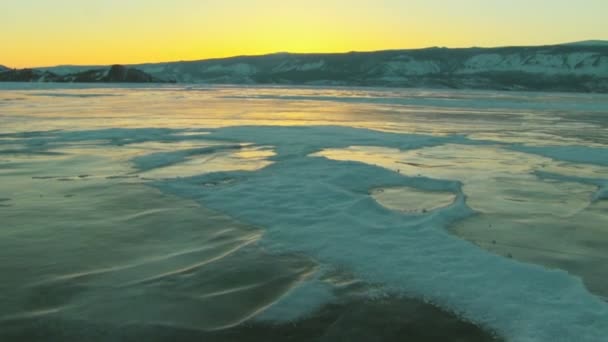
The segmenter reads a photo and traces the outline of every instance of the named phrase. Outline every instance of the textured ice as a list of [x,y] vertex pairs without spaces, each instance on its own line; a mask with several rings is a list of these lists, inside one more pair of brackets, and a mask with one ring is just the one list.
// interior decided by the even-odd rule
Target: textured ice
[[[474,145],[439,145],[454,139],[390,134],[350,129],[325,127],[287,128],[245,127],[218,129],[205,138],[230,139],[274,146],[277,155],[271,158],[275,163],[255,172],[230,172],[157,183],[161,189],[199,200],[206,206],[225,212],[240,220],[267,228],[261,242],[272,251],[306,253],[322,263],[346,267],[367,281],[382,283],[387,289],[422,298],[455,311],[476,322],[493,328],[513,341],[568,340],[601,340],[608,332],[608,304],[588,292],[580,279],[565,272],[522,263],[491,254],[451,235],[444,229],[448,224],[473,214],[461,198],[452,206],[421,216],[408,216],[380,207],[368,193],[376,187],[417,186],[424,188],[441,187],[448,191],[460,188],[452,180],[461,180],[465,187],[477,181],[487,181],[489,176],[532,172],[537,157],[529,155],[521,162],[523,154]],[[404,149],[436,145],[427,149],[438,152],[438,161],[425,164],[424,153],[407,164],[392,162],[388,168],[349,161],[335,161],[311,155],[315,150],[348,146],[354,143]],[[227,185],[203,191],[195,185],[218,177],[233,177],[236,181]],[[442,176],[443,181],[415,177],[419,173],[429,176]],[[353,151],[346,149],[344,159],[358,160],[348,153]],[[496,165],[490,162],[492,156],[498,156]],[[449,155],[456,151],[463,151],[458,157]],[[375,150],[371,155],[386,159]],[[440,167],[439,160],[452,166]],[[413,157],[419,152],[407,152]],[[402,174],[394,171],[400,166]]]
[[[593,204],[604,197],[605,180],[608,176],[608,168],[602,165],[576,164],[527,153],[516,152],[496,146],[480,145],[446,145],[406,151],[380,147],[352,147],[345,149],[329,149],[317,154],[338,160],[354,160],[395,170],[410,176],[422,176],[438,179],[460,180],[467,205],[478,214],[457,223],[452,231],[486,249],[521,260],[559,268],[583,277],[586,285],[599,295],[608,296],[608,291],[602,279],[608,278],[608,268],[602,266],[606,261],[604,252],[608,242],[608,235],[601,227],[607,225],[607,218],[601,214],[601,204]],[[546,148],[538,152],[544,152],[552,148]]]
[[458,222],[450,226],[450,231],[486,249],[506,257],[510,257],[521,261],[534,263],[565,270],[574,275],[580,276],[590,291],[608,299],[608,257],[605,250],[608,245],[607,223],[608,201],[599,201],[570,216],[541,214],[537,213],[533,202],[524,203],[530,208],[530,213],[515,214],[506,210],[497,210],[490,213],[481,213]]
[[332,289],[327,283],[314,279],[301,284],[293,289],[285,295],[278,301],[265,310],[255,318],[262,321],[281,322],[289,322],[298,320],[305,316],[313,313],[323,305],[335,299]]
[[[333,279],[327,269],[345,270],[361,283],[373,284],[372,292],[360,291],[375,299],[386,293],[417,297],[455,312],[514,341],[602,341],[608,334],[608,304],[599,295],[606,292],[608,170],[605,159],[607,97],[582,95],[365,89],[191,87],[80,89],[40,85],[35,89],[75,96],[35,96],[31,91],[10,89],[0,93],[0,175],[2,180],[3,216],[2,244],[4,255],[28,265],[0,263],[18,276],[1,283],[3,302],[25,310],[25,315],[63,315],[93,321],[109,320],[121,324],[138,317],[146,324],[164,323],[214,329],[237,324],[251,317],[294,320],[333,298],[347,280]],[[404,201],[403,191],[452,199],[447,205],[428,206]],[[400,189],[395,206],[418,209],[414,214],[392,209],[373,193],[379,189]],[[119,93],[124,96],[82,97],[77,94]],[[157,173],[156,182],[138,175]],[[147,188],[144,184],[154,185],[163,192]],[[171,195],[195,199],[199,204]]]
[[596,164],[608,166],[608,148],[581,146],[553,146],[549,147],[545,146],[515,146],[514,149],[524,152],[537,154],[553,158],[572,162]]
[[[561,161],[536,154],[513,151],[500,146],[486,145],[445,144],[440,146],[406,151],[402,151],[392,148],[372,146],[354,146],[343,149],[328,149],[316,154],[332,159],[358,161],[398,171],[408,176],[422,176],[438,179],[459,180],[470,191],[483,191],[483,184],[488,181],[487,188],[491,188],[497,184],[496,179],[507,179],[515,178],[522,181],[538,179],[537,173],[557,174],[566,177],[585,178],[601,187],[601,181],[593,182],[593,179],[608,179],[608,167],[600,165],[583,165]],[[545,152],[546,148],[542,150],[534,152]],[[587,203],[591,198],[583,200]],[[466,189],[464,193],[470,194]]]
[[[62,154],[50,155],[12,154],[0,162],[2,227],[0,272],[5,276],[0,284],[0,325],[4,328],[19,320],[40,319],[44,322],[62,320],[120,325],[126,322],[149,326],[156,323],[191,329],[213,330],[238,324],[262,311],[309,277],[316,268],[311,259],[286,254],[278,258],[252,247],[261,236],[261,230],[202,207],[193,202],[161,193],[156,189],[144,185],[141,178],[122,178],[132,173],[135,167],[126,161],[146,151],[153,155],[161,148],[174,149],[181,144],[136,143],[131,146],[117,146],[91,147],[85,138],[81,146],[70,140],[62,150],[56,142],[52,147]],[[102,137],[104,132],[89,132],[91,136]],[[86,331],[87,340],[95,333]],[[125,136],[133,135],[133,131],[124,131]],[[57,135],[46,138],[56,141]]]
[[142,171],[140,175],[147,178],[165,178],[186,177],[208,173],[224,171],[246,170],[253,171],[264,167],[272,163],[266,158],[274,156],[274,152],[267,148],[261,147],[249,147],[238,145],[234,146],[221,146],[190,150],[184,150],[181,154],[173,152],[153,154],[147,155],[135,160]]

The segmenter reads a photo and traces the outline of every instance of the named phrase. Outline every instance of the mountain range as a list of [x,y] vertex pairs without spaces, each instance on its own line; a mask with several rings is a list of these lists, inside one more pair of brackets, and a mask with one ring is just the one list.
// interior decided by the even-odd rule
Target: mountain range
[[[141,64],[124,66],[61,66],[45,68],[28,69],[31,78],[23,77],[22,81],[87,82],[162,82],[228,84],[284,84],[307,85],[415,87],[442,88],[559,91],[608,93],[608,41],[585,41],[575,43],[545,46],[482,48],[428,48],[424,49],[320,54],[304,54],[280,53],[257,56],[244,56],[207,60]],[[2,74],[23,72],[27,70],[8,70],[0,73],[0,80],[7,80]],[[122,77],[115,77],[119,69]]]
[[3,71],[0,67],[0,81],[23,82],[46,82],[69,83],[90,83],[94,82],[99,83],[162,83],[167,81],[157,78],[135,68],[130,68],[119,65],[113,65],[110,67],[103,67],[88,69],[62,74],[42,69],[7,69]]

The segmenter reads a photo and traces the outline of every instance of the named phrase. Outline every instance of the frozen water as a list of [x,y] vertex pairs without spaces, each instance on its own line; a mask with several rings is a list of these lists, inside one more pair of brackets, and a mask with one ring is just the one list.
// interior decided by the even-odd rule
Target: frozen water
[[428,191],[423,191],[410,187],[397,187],[393,188],[379,188],[371,191],[372,197],[382,205],[390,209],[406,212],[417,213],[424,213],[444,207],[448,206],[454,202],[456,198],[455,194],[450,192]]
[[167,326],[206,331],[225,330],[247,321],[292,321],[312,316],[325,305],[354,297],[404,296],[429,302],[515,341],[601,341],[608,333],[607,205],[608,181],[608,97],[599,95],[323,88],[156,87],[94,88],[63,86],[4,85],[0,97],[0,214],[2,218],[0,271],[8,277],[0,286],[0,324],[32,319],[57,319]]
[[[599,339],[605,334],[605,322],[591,328],[588,324],[576,328],[583,316],[589,322],[602,322],[608,314],[608,304],[589,293],[580,280],[563,272],[519,263],[507,258],[497,257],[445,233],[447,224],[469,217],[471,213],[462,199],[453,206],[419,217],[393,213],[376,205],[368,191],[379,186],[401,186],[429,182],[407,179],[393,167],[401,164],[407,176],[423,175],[462,181],[464,195],[472,188],[471,198],[486,196],[478,199],[482,210],[486,201],[493,202],[485,190],[478,194],[475,182],[496,182],[497,177],[526,175],[532,171],[538,157],[531,155],[521,161],[518,152],[488,150],[486,146],[442,144],[446,138],[431,139],[405,135],[399,140],[391,141],[391,134],[360,131],[357,135],[343,129],[321,128],[270,128],[246,127],[220,129],[208,135],[208,139],[240,136],[256,143],[274,145],[278,155],[272,158],[275,163],[254,173],[235,172],[221,174],[238,179],[235,183],[209,191],[200,191],[194,184],[208,181],[205,175],[158,184],[161,189],[193,198],[207,206],[266,229],[262,242],[273,251],[306,253],[322,263],[347,267],[369,282],[381,282],[389,288],[416,297],[421,297],[460,313],[471,320],[492,327],[512,340]],[[349,161],[358,159],[347,151],[330,153],[343,156],[345,161],[332,161],[308,152],[321,146],[350,145],[351,136],[361,136],[363,141],[392,146],[400,144],[412,146],[411,154],[420,158],[401,158],[410,164],[403,164],[392,159],[389,169]],[[572,210],[570,202],[551,199],[547,205],[541,202],[537,212],[565,214],[560,209]],[[293,145],[295,139],[280,140],[285,136],[294,137],[303,136],[316,136],[313,143]],[[386,163],[389,159],[376,149],[366,155],[379,164]],[[546,319],[547,311],[558,317],[562,325],[558,326]],[[522,214],[519,204],[515,199],[512,214]],[[534,194],[542,193],[544,187],[528,189],[522,188]],[[417,144],[438,145],[420,150],[413,148]],[[588,192],[584,203],[591,202],[592,190]],[[452,183],[444,183],[444,190],[449,190]],[[535,208],[534,197],[528,207]],[[447,165],[435,165],[440,159]],[[518,195],[526,199],[526,192]],[[430,153],[432,161],[425,160]]]

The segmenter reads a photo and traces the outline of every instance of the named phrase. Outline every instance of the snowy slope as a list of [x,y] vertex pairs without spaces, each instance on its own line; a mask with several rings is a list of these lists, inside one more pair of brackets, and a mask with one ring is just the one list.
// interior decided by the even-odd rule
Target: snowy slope
[[464,62],[463,66],[455,71],[457,73],[473,73],[493,71],[514,71],[547,74],[562,74],[566,75],[570,74],[608,76],[608,56],[597,52],[574,51],[570,52],[554,54],[545,52],[541,52],[529,55],[518,53],[503,54],[493,53],[484,53],[473,56],[469,58]]
[[596,46],[608,46],[608,40],[584,40],[586,41],[581,41],[573,42],[565,44],[563,45],[570,45],[589,46],[587,45]]
[[120,65],[114,65],[110,67],[87,69],[83,71],[61,74],[50,70],[40,69],[30,69],[0,70],[0,82],[43,82],[66,83],[162,83],[166,81],[154,77],[138,69],[125,67]]
[[[185,83],[254,84],[289,84],[424,87],[496,89],[608,92],[608,45],[595,42],[581,42],[575,44],[529,47],[478,48],[457,49],[437,48],[332,54],[296,54],[282,53],[259,56],[246,56],[198,61],[145,64],[131,66],[160,79]],[[81,71],[85,67],[75,67],[63,66],[44,69],[57,73],[73,72],[73,67]]]
[[271,84],[317,84],[387,86],[425,86],[432,87],[549,90],[608,92],[608,46],[586,46],[523,47],[486,49],[444,49],[436,48],[417,50],[387,51],[364,53],[332,54],[277,54],[264,56],[242,57],[214,60],[143,65],[136,67],[159,78],[181,82],[206,83]]

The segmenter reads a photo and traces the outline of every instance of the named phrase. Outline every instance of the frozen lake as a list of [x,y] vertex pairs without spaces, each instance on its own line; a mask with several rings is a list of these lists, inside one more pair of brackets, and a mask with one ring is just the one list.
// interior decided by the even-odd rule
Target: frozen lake
[[171,340],[254,341],[289,336],[294,340],[390,340],[412,335],[415,340],[602,341],[608,336],[608,95],[368,88],[149,86],[94,86],[0,83],[0,340]]

